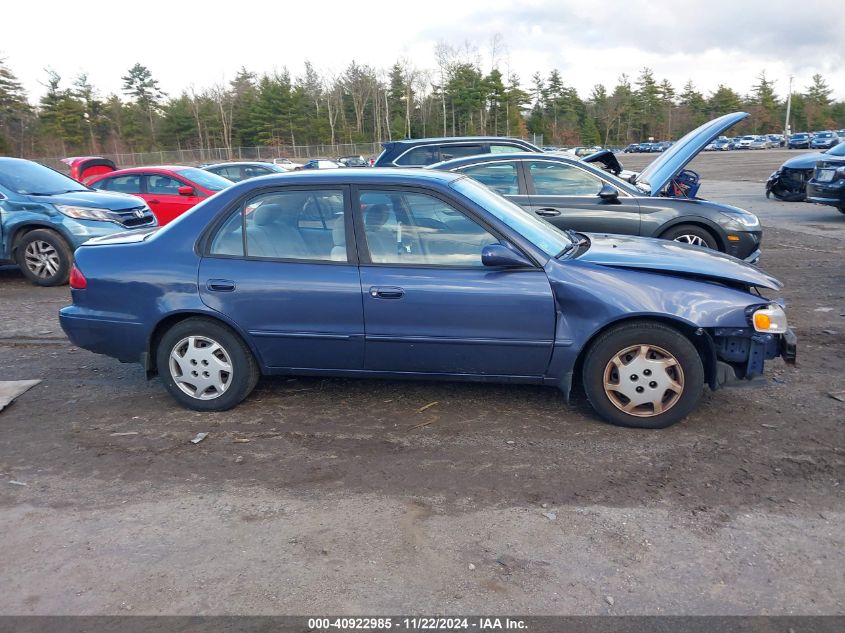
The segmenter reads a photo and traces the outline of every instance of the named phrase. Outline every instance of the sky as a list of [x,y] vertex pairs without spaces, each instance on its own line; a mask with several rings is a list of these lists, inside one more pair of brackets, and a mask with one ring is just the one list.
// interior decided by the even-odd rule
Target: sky
[[237,2],[233,0],[151,0],[97,4],[49,0],[4,3],[0,55],[23,84],[33,102],[43,93],[47,67],[54,70],[68,82],[83,71],[102,95],[121,92],[122,77],[136,61],[148,67],[166,93],[175,96],[191,88],[198,90],[231,80],[241,65],[258,74],[286,68],[295,76],[302,74],[306,58],[323,74],[339,74],[353,61],[386,70],[402,57],[418,68],[436,69],[435,48],[440,41],[454,47],[475,47],[483,71],[491,68],[491,42],[498,33],[503,44],[496,60],[500,70],[517,74],[528,89],[532,73],[559,69],[565,82],[586,98],[597,82],[611,88],[623,72],[634,80],[644,66],[652,68],[657,79],[670,79],[678,92],[689,79],[706,95],[722,82],[744,95],[764,69],[780,97],[786,94],[790,75],[794,75],[794,91],[804,91],[814,73],[822,73],[837,100],[845,100],[845,13],[837,0],[549,0],[357,0],[308,2],[300,0]]

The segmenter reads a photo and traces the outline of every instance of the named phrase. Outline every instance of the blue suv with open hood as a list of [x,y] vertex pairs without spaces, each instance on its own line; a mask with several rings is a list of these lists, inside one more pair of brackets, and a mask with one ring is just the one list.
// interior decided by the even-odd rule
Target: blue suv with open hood
[[26,277],[38,285],[53,286],[67,283],[72,265],[74,250],[89,239],[123,231],[148,228],[158,226],[155,217],[144,201],[135,196],[94,190],[73,179],[43,165],[23,159],[0,157],[0,263],[17,263]]

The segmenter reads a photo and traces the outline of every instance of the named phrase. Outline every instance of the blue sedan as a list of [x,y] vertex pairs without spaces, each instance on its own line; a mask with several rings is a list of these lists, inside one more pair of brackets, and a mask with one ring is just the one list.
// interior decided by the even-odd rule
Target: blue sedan
[[418,170],[323,170],[244,181],[208,199],[164,228],[95,239],[78,249],[71,281],[73,304],[60,310],[61,325],[75,345],[125,361],[140,363],[150,376],[157,372],[169,392],[184,406],[203,412],[234,407],[251,393],[260,375],[310,375],[491,381],[557,386],[567,397],[575,380],[581,382],[592,405],[605,420],[621,425],[659,429],[681,420],[697,405],[705,384],[712,388],[761,376],[766,358],[795,359],[795,340],[782,307],[762,294],[782,287],[776,279],[730,256],[679,243],[637,237],[574,233],[544,223],[466,175]]

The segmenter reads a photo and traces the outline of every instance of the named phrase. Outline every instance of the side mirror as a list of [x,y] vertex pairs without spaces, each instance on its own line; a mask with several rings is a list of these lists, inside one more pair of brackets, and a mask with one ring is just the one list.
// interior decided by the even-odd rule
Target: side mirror
[[195,190],[193,187],[184,185],[186,186],[180,186],[177,191],[180,196],[191,196],[195,195]]
[[604,202],[613,203],[618,201],[619,193],[617,189],[608,183],[604,183],[601,189],[597,194],[600,199]]
[[534,267],[533,263],[522,255],[501,244],[491,244],[483,247],[481,256],[482,264],[489,267],[504,267],[515,268]]

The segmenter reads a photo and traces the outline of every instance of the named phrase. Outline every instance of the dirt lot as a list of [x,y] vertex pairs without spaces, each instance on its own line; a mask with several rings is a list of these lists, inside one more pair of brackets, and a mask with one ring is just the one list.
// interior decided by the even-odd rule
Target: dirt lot
[[[581,395],[568,407],[556,390],[537,387],[306,379],[264,379],[249,401],[227,414],[195,414],[176,407],[157,380],[145,382],[141,369],[76,349],[65,341],[55,311],[68,301],[68,290],[30,287],[13,268],[0,269],[0,380],[42,378],[42,382],[0,414],[0,614],[296,614],[397,612],[563,614],[845,614],[845,446],[845,405],[827,394],[845,388],[845,216],[823,207],[765,201],[760,183],[784,158],[786,151],[705,154],[694,165],[706,178],[701,194],[759,212],[766,229],[763,267],[783,280],[790,319],[799,334],[799,367],[771,362],[768,387],[707,393],[699,410],[673,429],[655,432],[618,429],[599,422]],[[199,445],[188,441],[201,430],[211,434]],[[646,157],[631,156],[625,165],[636,169]]]

